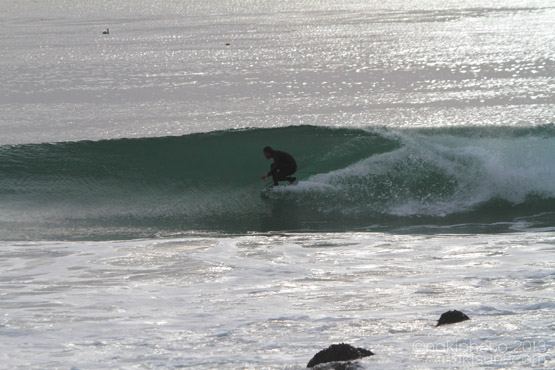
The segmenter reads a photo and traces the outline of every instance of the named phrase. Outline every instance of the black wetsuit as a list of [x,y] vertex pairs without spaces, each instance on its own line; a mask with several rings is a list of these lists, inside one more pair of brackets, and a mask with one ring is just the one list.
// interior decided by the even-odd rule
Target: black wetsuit
[[272,158],[274,159],[274,163],[271,165],[271,169],[268,173],[268,176],[273,176],[274,185],[278,185],[278,181],[286,181],[293,182],[297,179],[289,176],[296,172],[297,168],[296,162],[294,158],[289,154],[285,152],[275,150],[272,154]]

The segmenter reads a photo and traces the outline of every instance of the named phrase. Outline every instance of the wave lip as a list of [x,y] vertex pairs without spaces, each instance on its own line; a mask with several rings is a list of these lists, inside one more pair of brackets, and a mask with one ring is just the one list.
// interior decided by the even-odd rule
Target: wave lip
[[[399,230],[421,225],[495,225],[492,229],[498,232],[500,224],[544,228],[555,222],[555,132],[551,125],[525,129],[502,128],[490,129],[471,128],[414,130],[356,129],[305,126],[215,132],[174,137],[130,139],[10,146],[0,147],[0,239],[52,238],[127,238],[176,234],[201,231],[241,233],[251,231],[293,230],[298,231],[318,229],[333,230],[374,229]],[[260,153],[266,144],[295,154],[299,165],[299,185],[275,189],[269,197],[261,197],[258,176],[267,171],[270,163]]]

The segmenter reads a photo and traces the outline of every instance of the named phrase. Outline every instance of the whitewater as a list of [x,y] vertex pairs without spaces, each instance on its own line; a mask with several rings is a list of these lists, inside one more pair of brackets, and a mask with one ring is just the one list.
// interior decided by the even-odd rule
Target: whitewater
[[[547,0],[515,1],[294,1],[268,2],[252,0],[140,1],[3,0],[0,4],[0,369],[303,369],[315,353],[333,344],[346,343],[371,350],[375,355],[353,362],[352,369],[555,369],[555,98],[555,7]],[[261,152],[266,145],[292,153],[299,164],[297,185],[277,188],[268,194],[259,178],[271,165]],[[435,327],[441,313],[456,309],[471,317],[463,323]]]

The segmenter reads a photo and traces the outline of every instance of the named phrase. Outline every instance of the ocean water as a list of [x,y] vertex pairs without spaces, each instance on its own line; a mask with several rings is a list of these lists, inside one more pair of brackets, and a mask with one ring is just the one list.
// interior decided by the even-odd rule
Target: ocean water
[[[555,368],[555,8],[550,1],[280,1],[124,1],[2,0],[0,10],[0,369],[302,369],[319,350],[343,342],[374,351],[375,355],[356,362],[361,369]],[[261,151],[266,144],[293,154],[299,165],[297,185],[268,191],[258,177],[270,168]],[[458,308],[472,319],[455,325],[434,327],[442,312]]]

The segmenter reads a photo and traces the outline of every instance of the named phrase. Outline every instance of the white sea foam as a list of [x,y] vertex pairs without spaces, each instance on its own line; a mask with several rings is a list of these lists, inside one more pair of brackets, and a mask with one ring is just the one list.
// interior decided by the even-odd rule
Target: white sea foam
[[[376,355],[361,362],[366,367],[400,369],[410,366],[427,368],[486,367],[493,361],[501,367],[529,367],[530,363],[545,368],[552,367],[554,359],[552,332],[555,240],[552,233],[461,236],[450,235],[420,236],[367,233],[259,235],[226,238],[199,237],[168,240],[113,242],[4,244],[0,252],[2,282],[0,360],[11,368],[170,368],[183,366],[198,369],[302,369],[315,353],[333,343],[345,342],[371,349]],[[462,324],[438,328],[433,327],[442,312],[459,308],[472,319]]]
[[[303,189],[325,190],[339,194],[350,194],[362,202],[361,206],[375,207],[380,204],[389,213],[402,216],[417,215],[428,215],[439,216],[468,211],[485,202],[498,199],[517,204],[523,203],[529,195],[551,198],[555,195],[555,162],[551,160],[555,155],[555,141],[551,138],[526,137],[518,138],[487,138],[441,135],[430,133],[421,135],[409,132],[404,134],[401,138],[403,144],[401,148],[387,153],[375,155],[344,168],[327,173],[312,176]],[[391,188],[395,197],[384,199],[378,197],[378,186]],[[404,190],[419,181],[420,185],[417,190],[426,189],[426,197],[422,197],[414,190]],[[445,190],[428,190],[425,185],[433,186],[434,179]]]

